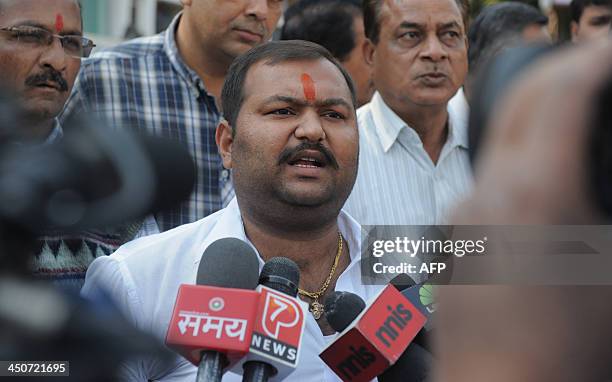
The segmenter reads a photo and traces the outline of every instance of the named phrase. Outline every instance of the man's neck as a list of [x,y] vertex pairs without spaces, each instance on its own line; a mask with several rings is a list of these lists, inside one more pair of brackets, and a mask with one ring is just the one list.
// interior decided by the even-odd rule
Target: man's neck
[[180,56],[189,68],[195,71],[205,84],[207,92],[213,95],[219,106],[221,92],[226,74],[232,59],[228,57],[216,57],[211,50],[205,49],[195,36],[193,29],[186,17],[181,17],[176,33],[176,42]]
[[448,117],[447,104],[442,105],[429,106],[411,105],[402,105],[402,108],[392,109],[406,124],[416,131],[420,138],[426,151],[434,164],[437,163],[440,155],[448,136]]
[[[254,245],[265,262],[274,257],[286,257],[294,261],[300,269],[300,288],[310,291],[315,291],[319,289],[327,277],[338,250],[338,235],[339,229],[336,222],[319,227],[314,230],[305,228],[302,232],[284,231],[276,227],[272,228],[268,227],[247,214],[242,213],[245,231],[248,238]],[[348,247],[343,249],[342,263],[344,267],[338,266],[336,276],[340,274],[348,263]]]
[[[346,269],[350,262],[349,245],[343,238],[342,250],[336,268],[330,278],[330,272],[336,256],[339,252],[339,229],[337,221],[337,213],[326,217],[315,213],[311,217],[304,214],[294,213],[289,216],[300,216],[300,223],[289,221],[281,222],[282,217],[273,217],[257,215],[256,208],[246,208],[242,205],[241,213],[246,235],[258,250],[262,258],[266,261],[274,257],[286,257],[296,262],[300,270],[300,279],[299,288],[314,293],[319,292],[329,276],[330,282],[323,294],[318,299],[318,303],[323,303],[328,295],[335,290],[336,283],[339,277]],[[335,333],[323,316],[316,322],[324,335],[329,335]],[[300,294],[300,298],[310,304],[315,300]]]

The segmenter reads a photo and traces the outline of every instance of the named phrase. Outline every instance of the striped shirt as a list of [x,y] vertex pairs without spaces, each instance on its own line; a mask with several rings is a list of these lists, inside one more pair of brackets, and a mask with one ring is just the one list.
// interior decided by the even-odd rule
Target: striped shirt
[[215,141],[215,132],[220,116],[214,97],[207,92],[203,82],[195,72],[187,66],[180,56],[175,40],[175,30],[182,15],[178,15],[165,32],[154,36],[141,38],[129,41],[107,50],[102,50],[83,62],[80,73],[61,119],[66,120],[74,113],[86,113],[106,119],[114,126],[130,128],[179,141],[188,149],[197,166],[197,179],[193,194],[177,208],[156,214],[156,220],[160,230],[165,231],[177,226],[198,220],[220,209],[232,199],[233,193],[229,172],[223,169]]
[[358,177],[354,188],[344,208],[352,216],[362,225],[428,225],[445,224],[450,209],[471,189],[472,179],[467,150],[467,115],[458,109],[449,106],[449,134],[438,161],[435,165],[424,148],[421,140],[416,131],[411,128],[385,104],[379,93],[375,93],[371,101],[358,110],[358,120],[360,136],[360,159]]

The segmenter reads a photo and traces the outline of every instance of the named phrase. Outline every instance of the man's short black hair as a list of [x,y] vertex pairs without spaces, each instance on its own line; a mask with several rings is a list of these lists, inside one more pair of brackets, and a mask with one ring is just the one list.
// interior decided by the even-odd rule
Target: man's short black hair
[[354,107],[357,105],[355,87],[349,74],[332,54],[323,47],[315,43],[301,40],[287,40],[285,41],[272,41],[254,48],[234,60],[226,76],[221,96],[221,100],[224,117],[232,127],[232,134],[236,134],[236,121],[244,99],[244,85],[249,69],[254,65],[262,61],[267,65],[272,66],[286,62],[327,60],[334,64],[343,75],[351,94],[351,99]]
[[518,2],[505,2],[485,7],[471,25],[468,34],[469,45],[468,52],[468,57],[470,72],[476,72],[484,60],[484,58],[491,48],[496,46],[498,41],[503,40],[510,40],[516,38],[520,38],[525,28],[531,25],[547,26],[548,22],[548,18],[539,11],[536,7],[526,4]]
[[[380,15],[382,8],[382,6],[385,0],[363,0],[362,7],[363,11],[365,34],[372,43],[377,44],[379,40],[381,27],[380,22]],[[455,0],[462,14],[464,29],[467,31],[469,23],[470,5],[469,0]]]
[[343,61],[347,59],[349,54],[356,47],[356,39],[354,27],[354,19],[362,15],[360,0],[301,0],[288,8],[284,15],[285,22],[282,28],[280,38],[282,40],[302,40],[311,41],[321,45],[330,51],[338,60]]
[[612,7],[612,0],[573,0],[571,4],[571,8],[572,20],[578,23],[583,13],[585,8],[592,5],[599,6],[607,6]]

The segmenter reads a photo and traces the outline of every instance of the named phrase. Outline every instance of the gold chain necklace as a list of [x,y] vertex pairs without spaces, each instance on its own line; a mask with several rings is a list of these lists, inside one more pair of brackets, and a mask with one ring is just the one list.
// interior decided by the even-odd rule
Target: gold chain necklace
[[334,275],[342,253],[343,247],[343,241],[342,236],[340,232],[338,232],[338,249],[332,266],[329,274],[327,278],[321,287],[317,292],[309,292],[302,289],[298,289],[298,293],[303,296],[313,299],[313,303],[310,303],[309,310],[314,316],[315,320],[319,320],[324,312],[324,305],[318,301],[320,297],[324,294],[328,287]]

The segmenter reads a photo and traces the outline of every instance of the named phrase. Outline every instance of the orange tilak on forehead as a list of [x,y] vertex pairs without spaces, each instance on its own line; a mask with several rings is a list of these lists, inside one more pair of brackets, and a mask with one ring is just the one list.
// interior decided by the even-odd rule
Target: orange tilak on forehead
[[312,78],[309,74],[304,73],[301,77],[301,80],[303,88],[304,95],[307,101],[312,102],[316,99],[316,92],[314,80]]
[[64,20],[62,15],[58,13],[57,15],[56,13],[55,28],[56,32],[59,33],[64,27]]

